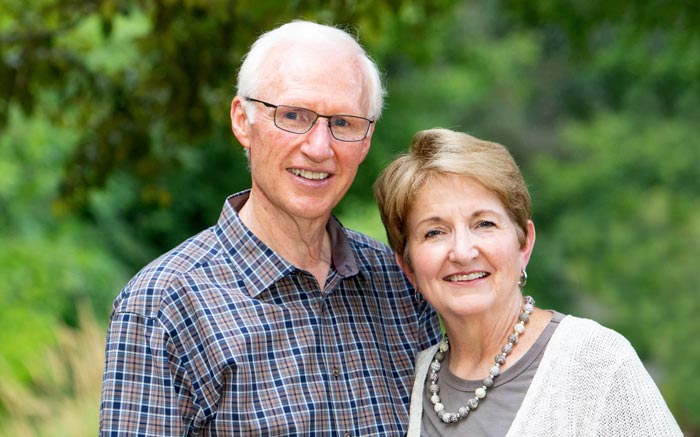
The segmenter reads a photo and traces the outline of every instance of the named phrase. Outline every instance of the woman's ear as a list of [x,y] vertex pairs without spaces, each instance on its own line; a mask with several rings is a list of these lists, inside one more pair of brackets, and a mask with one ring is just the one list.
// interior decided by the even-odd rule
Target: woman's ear
[[410,262],[407,262],[403,257],[398,254],[395,254],[395,258],[397,263],[408,279],[413,286],[416,287],[415,278],[414,272],[410,265]]
[[532,220],[528,220],[527,225],[527,231],[528,231],[525,243],[520,249],[521,257],[521,268],[524,269],[526,268],[534,248],[536,234],[534,224]]

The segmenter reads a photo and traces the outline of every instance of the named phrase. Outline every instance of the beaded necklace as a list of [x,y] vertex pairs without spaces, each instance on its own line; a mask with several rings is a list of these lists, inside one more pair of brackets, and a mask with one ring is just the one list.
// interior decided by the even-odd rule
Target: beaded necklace
[[493,386],[494,380],[500,373],[500,367],[505,364],[506,358],[511,352],[519,337],[525,330],[525,325],[530,319],[530,315],[534,309],[535,301],[531,296],[524,296],[523,302],[522,312],[519,317],[519,321],[514,325],[513,332],[508,338],[508,342],[501,348],[501,352],[496,355],[494,359],[494,365],[490,368],[488,376],[481,381],[483,385],[474,391],[474,397],[469,399],[465,406],[459,408],[457,412],[447,412],[439,397],[438,374],[442,366],[442,362],[445,358],[445,354],[449,349],[449,343],[446,335],[439,345],[430,366],[428,391],[432,394],[430,400],[434,406],[434,410],[438,417],[445,423],[456,423],[467,417],[470,411],[477,408],[480,400],[485,398],[487,389]]

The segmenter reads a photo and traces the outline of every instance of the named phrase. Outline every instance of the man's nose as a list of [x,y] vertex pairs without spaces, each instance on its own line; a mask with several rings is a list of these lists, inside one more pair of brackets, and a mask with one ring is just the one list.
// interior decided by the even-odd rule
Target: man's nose
[[313,160],[319,162],[333,156],[333,150],[331,146],[333,137],[330,128],[330,120],[327,118],[319,116],[314,125],[306,135],[306,140],[302,147],[302,151]]

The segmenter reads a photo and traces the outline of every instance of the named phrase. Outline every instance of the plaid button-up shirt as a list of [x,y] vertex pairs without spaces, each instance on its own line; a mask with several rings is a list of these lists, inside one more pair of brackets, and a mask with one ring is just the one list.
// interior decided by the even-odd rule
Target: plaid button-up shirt
[[236,211],[247,199],[248,191],[229,197],[217,223],[149,264],[127,284],[115,301],[108,333],[100,421],[101,435],[223,436],[238,435],[402,435],[407,431],[409,399],[416,353],[439,340],[440,332],[433,310],[422,300],[417,300],[387,247],[369,238],[344,228],[332,217],[327,227],[332,239],[332,265],[323,291],[310,273],[298,269],[272,251],[243,225]]

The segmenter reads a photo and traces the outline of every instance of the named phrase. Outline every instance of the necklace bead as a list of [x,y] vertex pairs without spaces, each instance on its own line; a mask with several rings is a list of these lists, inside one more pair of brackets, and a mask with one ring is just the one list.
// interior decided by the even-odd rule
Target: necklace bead
[[474,391],[474,397],[469,399],[465,406],[460,407],[456,412],[447,412],[439,396],[438,374],[442,367],[442,363],[449,348],[449,339],[445,336],[439,345],[430,366],[428,391],[431,395],[430,399],[436,414],[445,424],[456,423],[468,416],[470,411],[477,408],[480,400],[486,398],[487,390],[494,385],[494,380],[500,373],[500,366],[504,364],[508,355],[512,352],[513,347],[518,341],[520,335],[524,333],[526,325],[530,319],[530,315],[534,309],[535,301],[531,296],[524,296],[522,312],[519,316],[518,320],[513,329],[513,333],[508,336],[508,342],[501,348],[501,352],[494,357],[494,365],[490,368],[489,375],[482,381],[483,385]]

